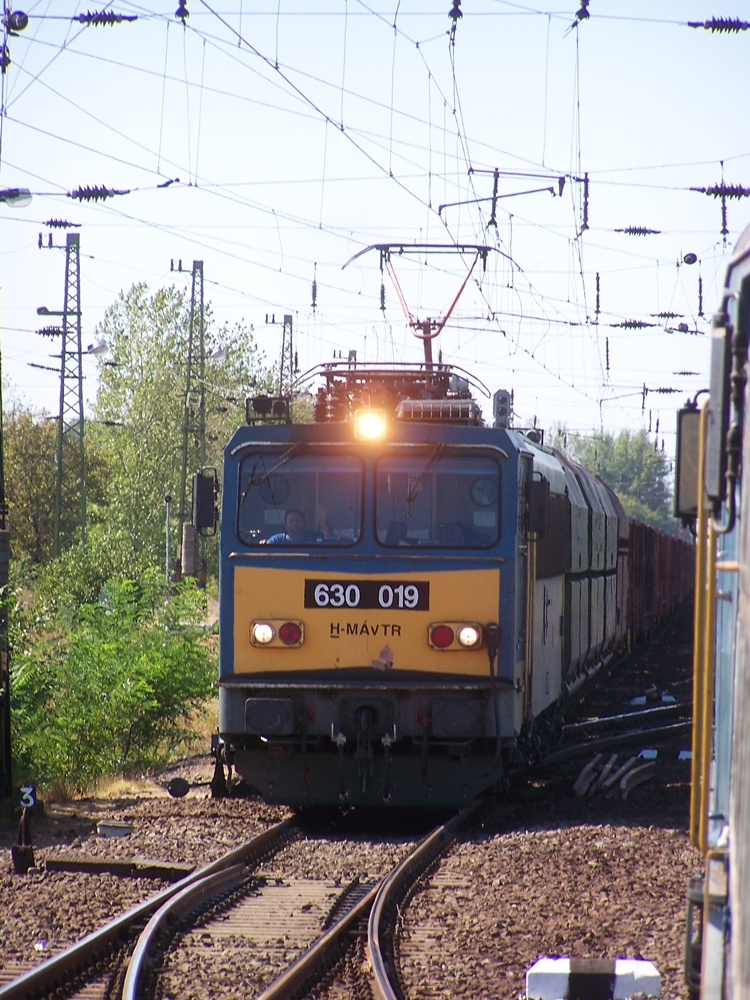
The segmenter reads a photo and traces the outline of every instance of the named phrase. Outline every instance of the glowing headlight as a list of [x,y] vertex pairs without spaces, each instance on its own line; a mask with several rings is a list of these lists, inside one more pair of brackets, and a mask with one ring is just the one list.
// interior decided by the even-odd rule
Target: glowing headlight
[[370,441],[381,441],[385,440],[387,428],[387,418],[384,410],[376,410],[362,409],[356,411],[354,415],[354,434],[356,439]]
[[266,645],[273,640],[275,633],[273,626],[266,622],[254,622],[251,628],[251,641],[255,644],[262,645]]
[[461,627],[457,631],[456,638],[461,645],[468,648],[472,648],[481,642],[481,631],[473,625],[466,625]]

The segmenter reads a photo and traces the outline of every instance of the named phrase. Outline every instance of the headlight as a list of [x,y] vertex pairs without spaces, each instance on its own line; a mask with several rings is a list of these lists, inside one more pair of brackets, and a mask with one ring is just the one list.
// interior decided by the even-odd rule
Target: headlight
[[457,630],[457,637],[459,644],[467,648],[472,648],[481,644],[481,629],[474,625],[464,625]]
[[257,645],[267,645],[273,640],[275,633],[273,626],[266,622],[255,622],[251,627],[251,641]]
[[355,411],[354,418],[354,435],[356,439],[367,441],[382,441],[386,439],[387,425],[387,417],[385,411],[379,410],[360,409]]

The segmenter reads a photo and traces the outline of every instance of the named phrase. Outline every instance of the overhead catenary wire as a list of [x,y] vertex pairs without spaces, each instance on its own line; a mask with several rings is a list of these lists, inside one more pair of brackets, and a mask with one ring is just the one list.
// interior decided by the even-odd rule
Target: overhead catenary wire
[[[276,230],[279,225],[279,220],[285,216],[289,216],[291,221],[292,213],[284,213],[283,210],[285,199],[283,198],[273,197],[271,200],[263,198],[266,204],[262,206],[255,206],[254,210],[265,212],[271,219]],[[326,219],[322,218],[322,213],[318,213],[318,218],[314,218],[306,220],[298,218],[294,220],[294,224],[309,225],[313,229],[316,225],[320,228],[322,223],[322,231],[335,236],[335,227],[329,228],[326,223]],[[292,276],[294,280],[302,280],[309,293],[309,267],[304,267],[304,260],[301,260],[299,268],[294,268],[300,272],[297,276]],[[390,130],[382,136],[388,141],[382,145],[387,147],[389,151],[389,158],[392,154],[391,151],[395,148],[394,143],[396,137]],[[518,228],[527,224],[522,220],[514,217],[513,223],[509,221],[503,234],[504,236],[514,227]],[[537,288],[537,295],[540,301],[547,302],[551,301],[546,288]],[[181,231],[183,236],[188,236],[191,232],[191,227],[188,225],[181,228],[172,227],[172,231],[177,235]],[[497,289],[493,289],[488,278],[485,284],[485,289],[490,295],[491,302],[497,293]],[[205,244],[213,246],[216,251],[223,252],[219,248],[219,243],[215,241],[213,236],[210,236],[208,240],[202,240]],[[245,252],[239,243],[236,248],[236,252],[230,250],[230,253],[234,253],[235,258],[239,261]],[[320,286],[322,290],[327,285],[327,276],[324,269],[319,275]],[[408,34],[403,31],[403,26],[399,17],[398,29],[401,40],[408,38]],[[140,214],[137,209],[128,213],[129,218],[134,222],[137,222]],[[285,237],[285,261],[288,265],[290,258],[288,241]],[[197,23],[195,19],[196,9],[195,11],[196,3],[190,4],[192,14],[194,19],[191,25],[191,30],[193,30],[193,26]],[[459,32],[456,43],[458,47],[458,55],[461,56],[462,34]],[[326,132],[332,132],[336,127],[332,120],[326,126]],[[424,197],[424,204],[425,211],[429,212],[430,202],[429,197]],[[452,121],[450,116],[447,121],[447,127],[444,134],[450,136],[450,128]],[[325,170],[325,184],[332,183],[330,177],[328,169]],[[183,162],[173,173],[183,173],[185,166]],[[419,51],[420,59],[424,60],[425,54],[423,50],[423,45],[416,51]],[[353,114],[352,121],[356,135],[357,116]],[[393,31],[392,22],[392,18],[389,23],[384,25],[389,31]],[[210,193],[212,197],[218,194],[218,188],[212,188]],[[277,49],[276,56],[280,62],[283,53]],[[391,102],[397,114],[401,114],[401,110],[394,107],[396,102]],[[210,183],[213,178],[201,178],[200,183],[203,184],[205,179]],[[223,244],[228,250],[231,245],[231,241],[230,240]],[[151,220],[145,219],[141,216],[141,221],[148,225]],[[403,177],[403,169],[401,164],[398,164],[398,169]],[[277,27],[281,23],[281,19],[277,13]],[[432,149],[432,143],[429,142],[424,144]],[[539,273],[535,268],[532,277],[534,277]],[[441,123],[437,122],[433,122],[433,127],[436,123],[439,128]],[[313,216],[316,214],[310,211],[309,216]],[[191,82],[191,87],[198,85]],[[429,195],[429,189],[424,193]],[[427,77],[427,70],[425,73],[425,80]],[[109,212],[109,214],[114,216],[114,213]],[[476,220],[474,220],[474,225],[477,225]],[[197,37],[200,37],[200,33],[197,33]],[[105,206],[108,210],[111,206]],[[198,232],[198,230],[192,230],[192,232]],[[577,304],[576,309],[581,308]],[[196,176],[198,171],[194,170]],[[431,91],[435,92],[432,86]],[[381,155],[381,162],[384,162]],[[411,35],[416,35],[412,31]],[[466,131],[463,127],[461,131]],[[517,274],[513,276],[517,279]],[[465,27],[462,23],[461,28]],[[416,150],[417,145],[413,146]],[[545,309],[549,308],[546,304]],[[527,317],[530,312],[527,311]],[[241,204],[241,200],[237,204]],[[514,290],[513,294],[517,294]],[[202,41],[201,44],[206,44]],[[404,52],[406,48],[404,45]],[[252,261],[253,265],[256,263]]]

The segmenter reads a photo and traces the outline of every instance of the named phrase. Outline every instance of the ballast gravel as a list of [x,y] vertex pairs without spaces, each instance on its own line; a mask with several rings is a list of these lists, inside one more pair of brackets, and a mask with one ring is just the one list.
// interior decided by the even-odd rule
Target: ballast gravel
[[[661,976],[661,998],[689,1000],[683,972],[687,880],[703,868],[702,856],[688,838],[690,761],[679,757],[679,751],[689,749],[689,733],[659,750],[653,777],[623,798],[576,797],[572,790],[580,765],[549,768],[512,792],[482,832],[456,846],[437,872],[416,891],[403,915],[399,949],[404,983],[409,998],[466,998],[470,1000],[515,1000],[524,994],[526,970],[542,955],[582,958],[642,958],[653,962]],[[193,787],[185,798],[172,799],[165,789],[170,773],[124,788],[112,797],[50,804],[31,826],[36,864],[26,875],[13,874],[10,849],[16,838],[17,817],[0,818],[0,984],[45,959],[165,886],[155,879],[67,873],[47,870],[47,858],[149,859],[202,866],[288,814],[284,808],[267,806],[254,799],[211,799],[209,786],[213,764],[208,754],[177,764],[171,772],[186,777]],[[689,700],[689,614],[664,636],[671,655],[660,658],[658,644],[635,658],[631,668],[585,706],[590,716],[612,714],[647,688]],[[324,853],[308,853],[302,841],[290,854],[289,863],[300,878],[334,877],[344,883],[362,872],[353,870],[345,837],[329,842]],[[395,863],[402,851],[398,834],[390,840],[380,832],[372,845],[372,873],[382,872],[384,862]],[[97,835],[96,826],[101,819],[133,824],[130,835],[117,838]],[[512,830],[507,829],[508,807],[513,811]]]

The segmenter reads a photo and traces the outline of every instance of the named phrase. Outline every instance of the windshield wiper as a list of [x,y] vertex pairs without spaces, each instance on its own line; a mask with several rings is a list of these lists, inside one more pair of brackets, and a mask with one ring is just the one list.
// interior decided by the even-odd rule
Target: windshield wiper
[[445,450],[446,446],[445,442],[440,442],[435,445],[424,467],[413,484],[410,483],[406,498],[407,512],[407,519],[410,515],[410,507],[412,503],[416,501],[422,490],[426,481],[428,475]]
[[258,456],[245,489],[240,500],[239,506],[242,507],[252,486],[258,486],[268,479],[279,469],[301,453],[307,447],[307,442],[303,441],[295,444],[284,453],[283,453],[278,462],[269,469],[256,476],[256,471],[259,463],[262,459],[262,456]]

